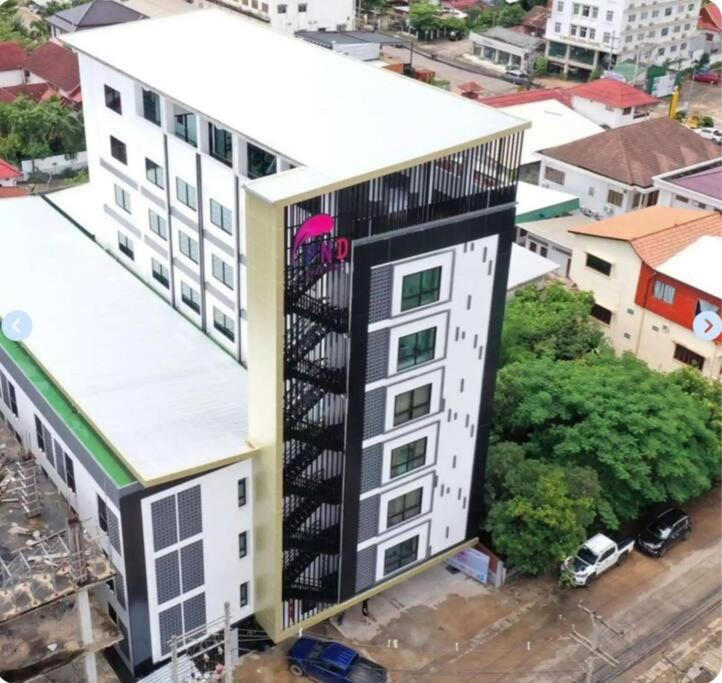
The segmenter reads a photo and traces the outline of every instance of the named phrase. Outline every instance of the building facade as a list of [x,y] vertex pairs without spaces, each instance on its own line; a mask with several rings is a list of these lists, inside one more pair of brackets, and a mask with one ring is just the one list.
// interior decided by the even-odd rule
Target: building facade
[[223,0],[223,4],[268,23],[273,30],[291,36],[298,31],[340,31],[353,30],[355,26],[355,0],[307,0],[303,2],[296,0],[265,0]]
[[[212,10],[69,35],[65,40],[80,53],[90,176],[89,185],[48,199],[95,241],[75,235],[107,265],[97,288],[82,286],[83,297],[99,296],[121,273],[136,289],[134,305],[120,290],[103,298],[116,300],[116,314],[96,325],[128,323],[137,345],[148,327],[166,330],[152,352],[160,364],[179,356],[173,372],[187,366],[188,380],[172,383],[175,401],[157,401],[163,410],[139,409],[169,378],[148,368],[148,386],[132,373],[122,385],[144,399],[131,402],[140,419],[159,422],[133,456],[106,439],[107,453],[82,453],[91,445],[64,437],[71,409],[57,418],[40,396],[7,418],[54,478],[44,450],[56,438],[68,487],[67,452],[82,514],[100,520],[115,514],[126,609],[120,612],[112,595],[107,601],[128,632],[122,665],[136,677],[168,662],[170,638],[190,632],[207,635],[229,601],[238,632],[252,615],[274,641],[282,640],[477,542],[490,414],[514,226],[514,204],[524,122],[451,95]],[[286,57],[249,76],[248,87],[265,95],[251,103],[222,87],[223,75],[194,79],[185,45],[200,34],[222,48],[226,58],[252,59],[262,45]],[[119,420],[125,404],[91,422],[101,435],[146,433]],[[392,103],[412,107],[419,117],[401,132],[381,125]],[[76,381],[44,358],[58,393],[75,406]],[[14,359],[2,359],[10,405],[26,390]],[[452,115],[459,125],[426,138],[418,134],[442,116]],[[113,366],[75,353],[81,377]],[[360,96],[359,115],[376,133],[359,139],[357,115],[345,105]],[[276,117],[288,102],[305,100],[291,124]],[[207,442],[177,434],[197,420]],[[96,269],[95,257],[84,253],[65,257]],[[203,368],[225,373],[226,379],[206,377]],[[110,482],[102,461],[121,479]],[[163,45],[165,60],[149,59]],[[191,353],[191,341],[208,345]],[[35,440],[25,435],[40,423]],[[178,426],[163,424],[156,411]]]
[[699,0],[688,1],[626,0],[621,3],[611,0],[598,3],[571,2],[567,0],[554,0],[546,32],[547,45],[546,54],[552,66],[566,74],[571,71],[586,74],[598,69],[611,68],[617,61],[638,60],[640,64],[670,64],[677,69],[685,68],[691,64],[700,6]]
[[711,209],[722,211],[722,162],[719,158],[660,175],[654,177],[654,185],[659,191],[659,205],[666,206],[700,209],[704,210]]

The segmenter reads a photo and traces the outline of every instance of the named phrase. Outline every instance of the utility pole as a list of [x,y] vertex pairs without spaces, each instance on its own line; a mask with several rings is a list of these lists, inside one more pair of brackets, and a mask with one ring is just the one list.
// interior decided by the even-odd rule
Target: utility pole
[[592,610],[586,607],[581,602],[577,605],[590,616],[592,627],[591,638],[587,638],[579,633],[573,625],[570,636],[589,651],[592,656],[585,659],[586,675],[585,679],[586,683],[592,683],[594,670],[594,664],[595,658],[599,658],[611,666],[616,666],[620,663],[614,656],[604,650],[600,646],[600,637],[603,629],[607,629],[619,637],[623,637],[623,633],[617,630],[608,624]]

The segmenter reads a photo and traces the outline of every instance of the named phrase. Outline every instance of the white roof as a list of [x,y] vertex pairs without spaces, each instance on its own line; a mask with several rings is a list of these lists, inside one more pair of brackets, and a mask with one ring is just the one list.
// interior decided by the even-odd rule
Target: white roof
[[596,534],[585,542],[584,545],[597,555],[600,555],[604,550],[608,549],[613,542],[613,540],[603,534]]
[[557,100],[546,100],[502,107],[501,111],[531,122],[531,129],[525,133],[523,142],[521,163],[526,164],[539,161],[539,157],[535,153],[541,150],[568,143],[602,132],[604,129]]
[[581,227],[588,224],[597,222],[593,218],[587,217],[581,214],[575,214],[570,216],[564,216],[535,221],[530,221],[519,224],[519,227],[525,230],[532,235],[536,235],[556,244],[563,247],[573,248],[576,236],[568,230]]
[[0,204],[0,253],[7,255],[0,270],[0,318],[16,308],[29,313],[34,327],[23,345],[143,484],[149,485],[213,467],[253,451],[247,440],[247,372],[194,326],[39,197],[5,199]]
[[[536,211],[541,211],[548,208],[576,200],[578,205],[578,196],[573,194],[550,188],[546,188],[519,180],[517,190],[517,207],[516,212],[517,216],[522,215]],[[529,135],[528,131],[525,135]]]
[[690,245],[657,267],[657,271],[717,298],[722,298],[722,277],[720,273],[720,264],[722,264],[722,237],[716,236],[702,236]]
[[67,34],[61,38],[70,46],[130,76],[304,167],[251,182],[249,188],[273,203],[335,183],[449,152],[525,127],[524,123],[501,111],[383,69],[369,69],[365,63],[301,40],[276,33],[252,20],[216,9],[211,9]]
[[561,267],[556,263],[516,244],[512,244],[507,290],[511,290],[539,279]]

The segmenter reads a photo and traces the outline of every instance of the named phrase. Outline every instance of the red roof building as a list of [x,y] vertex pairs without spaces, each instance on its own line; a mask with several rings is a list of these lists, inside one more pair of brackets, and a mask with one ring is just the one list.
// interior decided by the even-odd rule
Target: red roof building
[[53,86],[65,97],[75,102],[80,102],[80,79],[77,55],[72,51],[54,42],[48,42],[34,50],[28,57],[25,63],[25,69]]
[[527,103],[555,99],[567,106],[571,106],[571,98],[569,89],[554,88],[556,89],[537,89],[529,90],[502,95],[488,97],[478,100],[483,104],[498,108]]
[[701,7],[698,22],[698,27],[700,31],[722,32],[722,13],[719,7],[711,2]]
[[520,25],[522,30],[525,34],[541,38],[545,37],[546,25],[551,13],[550,9],[542,5],[536,5],[530,9],[523,19]]
[[20,170],[13,165],[3,159],[0,158],[0,186],[6,187],[10,187],[14,186],[19,178],[22,178],[22,174]]
[[0,72],[22,70],[27,56],[25,49],[21,44],[13,41],[8,41],[4,42],[0,42]]
[[0,102],[9,103],[13,102],[19,97],[24,96],[36,102],[45,101],[58,94],[56,90],[48,83],[35,83],[33,84],[25,84],[0,88]]
[[655,104],[659,101],[654,97],[620,80],[603,78],[591,81],[569,89],[572,97],[580,97],[598,102],[611,107],[618,108],[635,107]]

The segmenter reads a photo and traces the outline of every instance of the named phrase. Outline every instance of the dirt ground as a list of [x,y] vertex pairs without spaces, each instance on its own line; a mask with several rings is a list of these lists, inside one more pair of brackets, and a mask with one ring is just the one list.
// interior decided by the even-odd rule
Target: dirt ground
[[[674,662],[697,658],[713,645],[719,626],[720,554],[721,541],[720,492],[718,488],[689,507],[695,529],[689,541],[672,549],[663,559],[652,559],[635,551],[624,566],[610,571],[587,589],[560,589],[553,577],[516,579],[498,591],[438,568],[418,576],[370,600],[370,617],[365,620],[357,609],[348,611],[340,628],[330,623],[316,629],[321,635],[345,642],[389,668],[392,683],[481,681],[496,683],[574,683],[584,679],[587,651],[571,637],[574,630],[589,638],[592,631],[590,617],[579,607],[580,603],[597,612],[619,635],[605,629],[601,637],[602,646],[620,661],[614,668],[596,660],[593,681],[651,683],[657,674],[674,674],[674,670],[655,669],[672,646]],[[295,680],[287,672],[283,645],[263,654],[246,657],[235,673],[237,682],[280,683]]]

